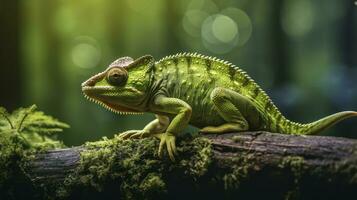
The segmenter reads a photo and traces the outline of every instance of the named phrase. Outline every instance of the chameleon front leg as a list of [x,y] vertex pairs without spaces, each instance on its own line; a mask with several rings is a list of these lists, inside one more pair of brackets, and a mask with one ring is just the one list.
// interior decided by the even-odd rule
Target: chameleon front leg
[[160,143],[158,153],[161,158],[162,154],[162,151],[165,145],[166,145],[167,150],[170,158],[173,162],[175,160],[174,155],[176,152],[176,147],[175,143],[176,135],[182,131],[187,127],[191,117],[192,109],[189,104],[179,99],[167,97],[163,95],[158,95],[154,100],[150,108],[152,112],[162,114],[175,115],[172,119],[165,132],[160,134],[155,135],[160,139]]
[[152,121],[148,124],[141,130],[129,130],[124,132],[119,135],[120,138],[125,139],[131,138],[132,139],[137,138],[135,139],[142,138],[143,138],[155,135],[156,134],[164,132],[167,128],[170,122],[168,117],[161,115],[157,115],[159,114],[155,115],[157,119],[156,119]]

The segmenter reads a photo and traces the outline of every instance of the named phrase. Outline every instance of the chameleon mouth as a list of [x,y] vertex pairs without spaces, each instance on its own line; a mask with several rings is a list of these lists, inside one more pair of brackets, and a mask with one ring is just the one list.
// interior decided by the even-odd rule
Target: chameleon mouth
[[88,100],[100,105],[105,108],[112,112],[119,114],[127,115],[130,114],[142,114],[144,113],[130,108],[124,107],[120,105],[112,103],[92,97],[87,94],[86,93],[84,89],[83,91],[84,95]]

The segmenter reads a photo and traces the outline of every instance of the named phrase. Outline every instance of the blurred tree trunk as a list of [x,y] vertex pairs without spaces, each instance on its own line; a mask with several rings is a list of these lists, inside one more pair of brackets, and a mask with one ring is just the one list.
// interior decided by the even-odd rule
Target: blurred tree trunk
[[166,52],[162,52],[164,56],[168,55],[175,54],[179,51],[180,52],[184,52],[184,50],[182,50],[182,45],[178,36],[178,32],[179,28],[176,26],[181,25],[180,18],[180,14],[182,14],[179,10],[180,6],[180,2],[178,1],[165,1],[166,7],[165,5],[164,11],[165,19],[163,19],[165,24],[166,30],[166,38],[165,36],[166,42]]
[[271,64],[274,69],[274,73],[280,76],[274,79],[274,85],[279,87],[287,83],[291,78],[289,72],[288,53],[289,51],[287,47],[287,37],[284,32],[282,28],[281,22],[282,16],[282,9],[284,5],[284,0],[276,0],[272,2],[272,11],[271,22],[272,22],[270,31],[271,39],[272,39],[271,43],[272,45],[270,50],[272,62]]
[[352,1],[345,1],[346,13],[343,19],[342,29],[341,33],[339,37],[341,40],[342,52],[341,50],[343,63],[349,68],[357,66],[357,34],[357,16],[356,7]]
[[0,96],[0,106],[4,106],[10,110],[15,109],[20,104],[21,100],[21,91],[22,79],[21,75],[20,70],[21,65],[19,57],[19,28],[20,24],[19,0],[12,0],[10,1],[0,1],[0,45],[1,45],[0,50],[0,90],[2,94]]
[[54,24],[54,17],[56,14],[58,3],[57,1],[47,1],[43,2],[40,2],[41,9],[44,11],[42,12],[43,18],[43,38],[45,46],[43,47],[47,50],[44,51],[46,55],[43,55],[44,65],[42,65],[42,70],[45,71],[48,78],[46,83],[48,92],[45,96],[46,100],[46,104],[52,113],[56,113],[57,116],[61,117],[63,114],[62,104],[58,104],[55,106],[49,106],[54,102],[58,101],[59,99],[63,98],[63,93],[59,91],[63,91],[65,85],[63,82],[63,76],[65,76],[61,68],[61,57],[59,56],[61,52],[62,44],[59,38],[59,33],[55,31]]
[[[131,11],[128,9],[122,9],[128,7],[126,1],[117,1],[110,3],[106,4],[108,10],[106,22],[102,22],[107,24],[108,41],[110,41],[110,47],[111,51],[110,53],[114,54],[114,57],[110,59],[113,60],[117,59],[120,56],[128,56],[125,51],[126,47],[124,46],[125,42],[124,43],[125,37],[124,32],[127,20],[124,16],[128,15],[128,11]],[[118,17],[118,15],[122,16],[123,17]],[[109,62],[105,64],[109,65]]]

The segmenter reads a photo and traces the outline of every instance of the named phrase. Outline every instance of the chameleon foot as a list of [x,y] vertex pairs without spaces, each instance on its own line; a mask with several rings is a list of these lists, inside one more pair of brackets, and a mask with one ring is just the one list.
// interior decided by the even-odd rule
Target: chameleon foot
[[160,143],[158,153],[159,157],[162,157],[162,151],[165,145],[166,145],[169,156],[171,160],[171,161],[175,161],[174,153],[176,156],[177,154],[175,142],[175,136],[171,133],[162,133],[160,134],[156,134],[155,136],[160,139]]

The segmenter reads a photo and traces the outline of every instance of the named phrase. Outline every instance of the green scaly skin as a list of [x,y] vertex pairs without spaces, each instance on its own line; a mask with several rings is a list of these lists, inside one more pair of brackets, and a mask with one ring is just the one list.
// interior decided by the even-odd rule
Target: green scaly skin
[[357,112],[351,111],[340,112],[326,117],[315,122],[307,124],[301,124],[290,121],[283,116],[264,91],[243,71],[230,63],[218,59],[197,54],[185,53],[166,57],[155,63],[153,56],[148,55],[134,60],[129,57],[120,58],[112,63],[106,70],[90,78],[82,84],[82,90],[86,97],[116,113],[135,114],[146,112],[154,113],[157,118],[141,130],[132,130],[124,132],[120,135],[123,139],[132,138],[140,138],[154,136],[160,139],[159,156],[163,155],[162,151],[165,146],[172,161],[176,152],[175,141],[175,136],[184,130],[189,124],[201,128],[201,133],[219,133],[243,131],[254,131],[261,130],[286,134],[315,134],[346,118],[357,116]]

